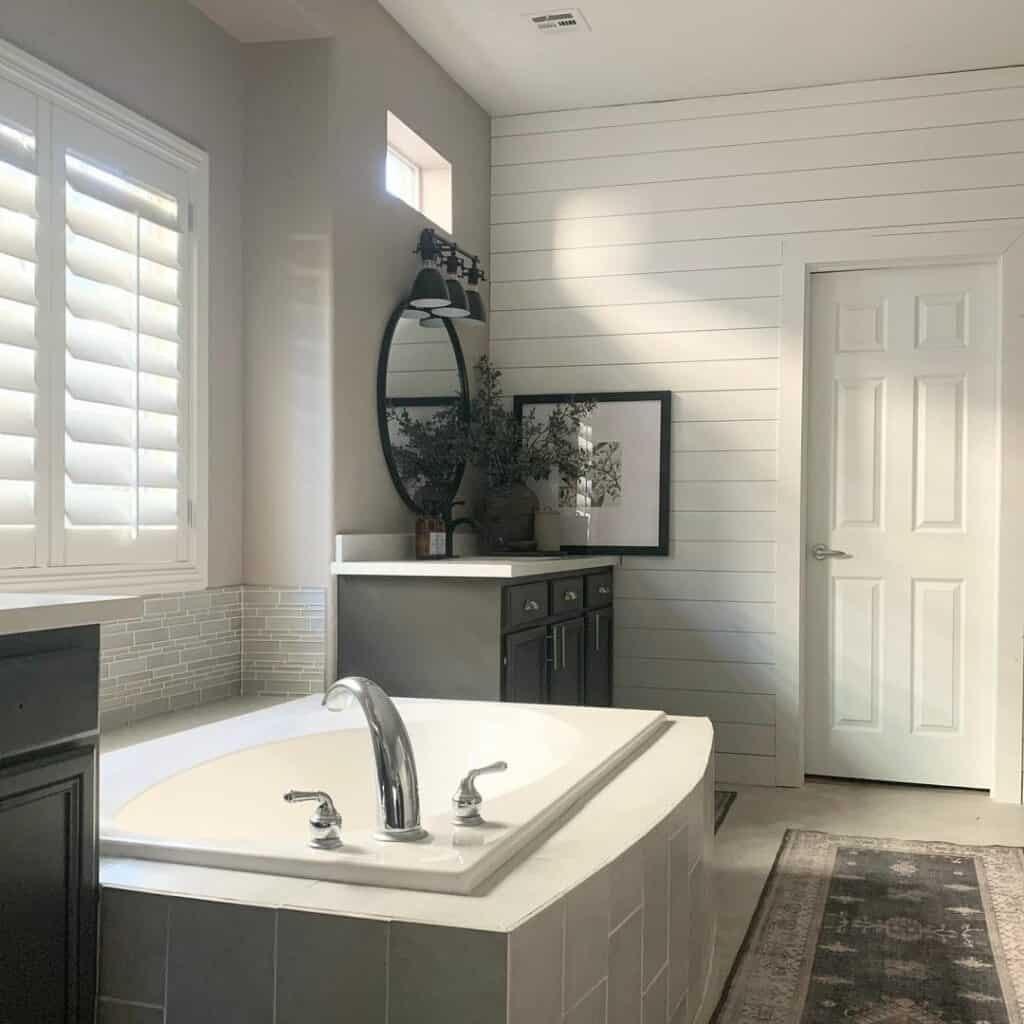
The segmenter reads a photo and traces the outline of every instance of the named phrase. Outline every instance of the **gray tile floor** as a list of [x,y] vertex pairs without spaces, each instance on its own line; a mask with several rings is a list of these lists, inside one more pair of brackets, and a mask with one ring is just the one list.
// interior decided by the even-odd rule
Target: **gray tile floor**
[[841,834],[931,840],[970,844],[994,844],[1024,846],[1024,807],[993,803],[985,793],[822,780],[809,782],[799,789],[773,789],[733,786],[739,794],[717,837],[715,864],[718,928],[712,998],[708,1000],[704,1020],[709,1018],[742,941],[786,828],[801,828]]

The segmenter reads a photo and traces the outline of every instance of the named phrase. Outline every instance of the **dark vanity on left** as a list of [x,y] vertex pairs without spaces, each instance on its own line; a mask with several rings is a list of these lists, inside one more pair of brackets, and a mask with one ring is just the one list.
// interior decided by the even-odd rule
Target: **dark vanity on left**
[[2,593],[0,597],[0,1020],[7,1024],[90,1024],[94,1020],[97,949],[97,870],[96,791],[100,621],[141,614],[141,598],[130,598]]

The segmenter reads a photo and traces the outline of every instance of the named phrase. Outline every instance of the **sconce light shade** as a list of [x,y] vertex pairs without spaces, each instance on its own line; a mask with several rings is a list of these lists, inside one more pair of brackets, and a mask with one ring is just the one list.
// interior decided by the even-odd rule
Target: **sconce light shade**
[[470,317],[470,311],[467,300],[466,294],[461,283],[452,276],[447,281],[447,288],[450,300],[448,304],[434,310],[435,316],[451,319]]
[[444,325],[445,321],[437,316],[429,316],[419,321],[419,326],[423,328],[432,329],[440,328]]
[[421,320],[429,315],[427,310],[408,306],[401,312],[401,319]]
[[449,294],[442,274],[436,267],[424,266],[419,271],[415,279],[409,302],[411,306],[420,309],[434,309],[448,306],[450,302]]
[[475,322],[486,323],[487,321],[486,307],[483,299],[479,292],[474,289],[470,289],[466,294],[470,319]]

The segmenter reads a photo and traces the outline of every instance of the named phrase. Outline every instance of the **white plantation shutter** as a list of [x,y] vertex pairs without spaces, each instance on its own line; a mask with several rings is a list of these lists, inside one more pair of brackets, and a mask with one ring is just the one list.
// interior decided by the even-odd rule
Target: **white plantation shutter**
[[101,589],[105,583],[151,591],[180,584],[205,586],[207,561],[205,276],[208,264],[207,224],[208,160],[201,151],[0,40],[0,585]]
[[55,560],[71,565],[175,562],[186,557],[185,437],[186,269],[187,200],[180,171],[77,120],[63,116],[55,119],[55,185],[59,185],[63,207],[62,274],[58,293],[63,290],[63,515],[56,531]]
[[38,409],[39,405],[37,315],[39,274],[38,263],[39,185],[35,134],[4,118],[16,106],[14,91],[0,91],[0,568],[31,567],[37,560],[39,494],[37,481]]

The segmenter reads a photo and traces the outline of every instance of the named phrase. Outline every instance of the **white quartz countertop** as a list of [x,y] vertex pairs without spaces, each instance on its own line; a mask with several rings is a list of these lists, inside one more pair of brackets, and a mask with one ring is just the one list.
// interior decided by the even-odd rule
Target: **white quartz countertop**
[[409,559],[373,561],[338,561],[331,563],[332,574],[342,576],[380,576],[499,579],[518,579],[536,576],[612,567],[618,564],[618,556],[537,556],[518,556],[460,557],[438,560],[419,560]]
[[142,597],[55,593],[22,593],[0,592],[0,635],[4,635],[93,624],[116,618],[129,618],[142,614]]

